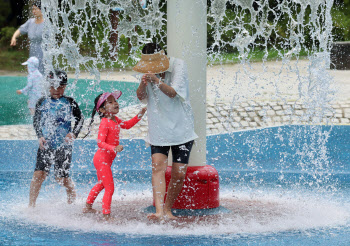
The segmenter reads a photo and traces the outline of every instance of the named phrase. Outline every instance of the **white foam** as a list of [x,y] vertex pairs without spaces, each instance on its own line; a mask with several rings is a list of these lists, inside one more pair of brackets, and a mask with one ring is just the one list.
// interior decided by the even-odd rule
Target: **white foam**
[[[288,195],[282,195],[269,191],[258,195],[243,191],[239,192],[221,191],[222,204],[235,209],[229,214],[217,215],[214,220],[209,216],[182,222],[175,226],[171,224],[154,224],[149,222],[142,210],[151,204],[151,191],[136,191],[124,193],[114,197],[112,204],[112,211],[115,216],[120,216],[120,222],[104,223],[95,216],[83,216],[81,212],[86,198],[80,197],[74,205],[67,205],[64,200],[55,198],[60,196],[53,195],[39,201],[36,208],[32,209],[27,208],[27,204],[7,204],[11,211],[6,211],[2,216],[12,219],[19,219],[28,224],[35,224],[66,229],[88,232],[109,232],[142,235],[220,235],[227,234],[232,235],[244,233],[262,233],[312,229],[342,226],[349,223],[350,213],[348,204],[330,201],[325,197],[319,197],[311,191],[307,194],[302,194],[297,191],[292,192]],[[100,200],[96,201],[95,207],[100,211],[101,205]]]

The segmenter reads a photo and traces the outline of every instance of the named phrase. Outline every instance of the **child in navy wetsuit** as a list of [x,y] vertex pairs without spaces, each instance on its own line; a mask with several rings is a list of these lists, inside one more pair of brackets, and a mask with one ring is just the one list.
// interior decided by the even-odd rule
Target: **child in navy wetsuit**
[[73,140],[78,136],[83,124],[83,117],[80,108],[73,98],[64,96],[64,92],[67,84],[67,74],[61,70],[56,70],[50,73],[47,79],[50,83],[50,96],[40,98],[37,103],[35,108],[35,112],[33,120],[34,128],[39,141],[39,148],[37,154],[36,166],[30,188],[30,195],[29,206],[34,208],[42,184],[50,170],[51,165],[54,164],[54,172],[56,180],[59,184],[65,186],[69,203],[75,202],[76,194],[73,182],[69,176],[70,166],[72,155],[72,148]]
[[91,126],[96,113],[97,111],[101,118],[101,122],[99,127],[97,144],[99,148],[94,156],[93,161],[97,174],[98,182],[91,190],[86,201],[86,205],[82,212],[87,213],[96,213],[96,210],[91,208],[98,194],[104,189],[105,190],[102,202],[102,211],[105,219],[108,220],[110,217],[112,196],[114,192],[114,185],[113,176],[111,168],[112,163],[116,156],[117,152],[121,152],[123,150],[123,146],[119,144],[119,138],[120,128],[129,129],[139,122],[146,111],[146,108],[142,108],[138,114],[133,118],[127,121],[124,121],[115,116],[119,111],[119,106],[117,99],[121,96],[122,92],[120,91],[116,91],[112,93],[108,92],[101,94],[95,99],[95,103],[89,129]]

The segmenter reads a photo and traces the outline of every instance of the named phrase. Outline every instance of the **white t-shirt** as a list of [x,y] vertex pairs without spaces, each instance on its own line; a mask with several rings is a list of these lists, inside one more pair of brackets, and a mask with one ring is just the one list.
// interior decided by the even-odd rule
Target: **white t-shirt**
[[149,82],[146,88],[147,96],[145,100],[147,103],[148,131],[148,135],[145,140],[149,144],[157,146],[169,146],[182,144],[195,139],[198,137],[194,131],[194,123],[193,114],[189,98],[189,84],[186,64],[183,60],[171,57],[169,69],[165,73],[165,79],[161,81],[175,89],[177,94],[174,98],[170,98],[161,91],[158,86]]

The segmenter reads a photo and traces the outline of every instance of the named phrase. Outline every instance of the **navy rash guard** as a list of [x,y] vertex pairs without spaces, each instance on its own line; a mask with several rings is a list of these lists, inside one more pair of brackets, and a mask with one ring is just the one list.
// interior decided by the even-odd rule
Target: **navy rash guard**
[[[73,98],[65,96],[60,97],[62,98],[55,99],[51,97],[43,97],[38,100],[36,105],[34,118],[33,119],[33,123],[36,134],[38,138],[44,137],[48,144],[48,148],[55,149],[62,147],[66,144],[65,142],[65,138],[68,133],[73,133],[77,137],[83,125],[83,116],[79,107],[75,100]],[[74,123],[74,127],[72,129],[72,123]]]

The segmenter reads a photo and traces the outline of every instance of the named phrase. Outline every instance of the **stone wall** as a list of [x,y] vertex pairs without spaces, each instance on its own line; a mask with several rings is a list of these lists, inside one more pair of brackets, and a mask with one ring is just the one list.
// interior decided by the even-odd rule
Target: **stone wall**
[[291,102],[275,101],[263,102],[249,101],[231,105],[227,103],[209,103],[207,106],[207,134],[214,134],[246,129],[252,129],[273,126],[295,124],[350,124],[350,101],[339,102],[331,104],[321,109],[319,108],[312,108],[301,102]]
[[[233,104],[222,102],[207,104],[207,135],[231,132],[243,130],[260,128],[283,125],[298,124],[333,124],[350,125],[350,101],[341,101],[330,104],[322,108],[314,108],[304,103],[300,102],[266,101],[262,102],[252,101],[237,103]],[[0,126],[0,139],[36,139],[32,125],[17,125],[15,126]],[[147,115],[135,126],[129,130],[121,130],[121,138],[142,138],[146,136],[147,132]],[[140,107],[132,106],[121,110],[117,117],[126,120],[132,118],[138,113]],[[100,120],[96,116],[91,133],[87,138],[96,138]],[[85,119],[84,128],[79,136],[80,138],[87,133],[88,125],[91,119]]]

